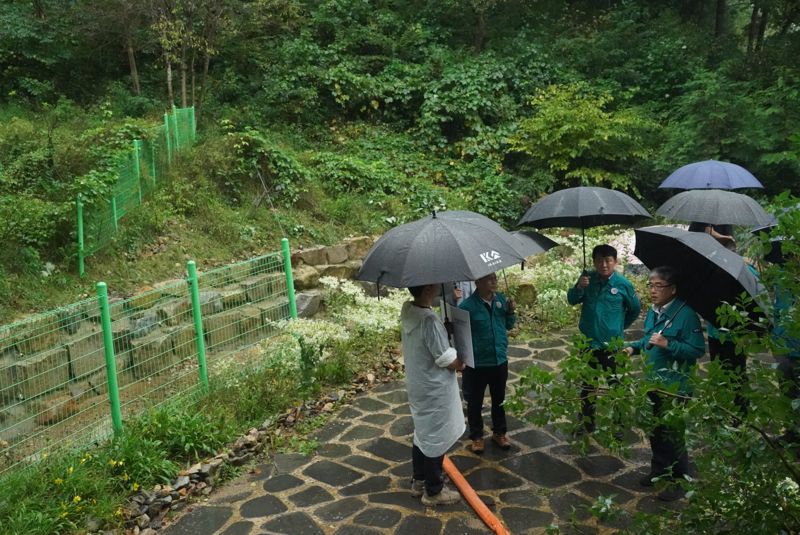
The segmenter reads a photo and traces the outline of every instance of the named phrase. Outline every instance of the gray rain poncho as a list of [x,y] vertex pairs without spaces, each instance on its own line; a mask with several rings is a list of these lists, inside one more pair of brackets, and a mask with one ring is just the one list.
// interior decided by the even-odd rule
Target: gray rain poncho
[[439,317],[431,309],[414,306],[411,302],[405,302],[401,312],[402,342],[408,396],[414,427],[413,442],[426,457],[440,457],[464,434],[465,426],[461,400],[455,372],[446,368],[457,356],[454,348],[449,347],[446,331]]

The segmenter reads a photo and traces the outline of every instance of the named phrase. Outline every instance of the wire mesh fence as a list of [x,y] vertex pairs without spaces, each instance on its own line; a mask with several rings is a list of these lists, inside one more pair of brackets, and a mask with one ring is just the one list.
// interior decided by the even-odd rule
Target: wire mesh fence
[[[8,326],[0,327],[0,474],[55,448],[85,446],[112,433],[114,410],[126,420],[146,409],[195,392],[204,384],[202,369],[207,361],[210,370],[224,357],[247,358],[255,353],[239,351],[278,332],[278,323],[293,316],[292,293],[287,282],[292,278],[282,253],[274,253],[200,274],[196,279],[198,309],[193,310],[192,277],[160,285],[154,289],[128,298],[108,300],[108,333],[104,332],[103,298],[85,300]],[[113,367],[114,380],[109,381],[109,367]]]
[[141,204],[143,199],[151,192],[157,188],[158,184],[166,175],[175,152],[192,146],[195,139],[194,108],[173,109],[171,114],[165,114],[164,124],[152,130],[149,137],[141,140],[134,140],[130,151],[120,157],[117,170],[118,177],[109,198],[85,206],[80,197],[76,200],[79,272],[83,276],[85,272],[85,258],[110,244],[113,237],[117,230],[120,219],[132,209]]

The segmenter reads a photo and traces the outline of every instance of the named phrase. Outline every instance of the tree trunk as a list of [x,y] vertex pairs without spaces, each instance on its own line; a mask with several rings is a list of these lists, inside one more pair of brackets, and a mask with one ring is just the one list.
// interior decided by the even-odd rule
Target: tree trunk
[[480,52],[484,49],[486,38],[486,22],[485,11],[481,9],[476,11],[476,25],[473,38],[473,44],[476,52]]
[[186,63],[185,58],[182,58],[180,63],[181,79],[181,107],[187,107],[187,74],[188,68]]
[[757,30],[755,48],[755,50],[760,52],[763,48],[765,32],[767,27],[769,10],[767,6],[763,6],[761,11],[761,15]]
[[129,34],[127,38],[126,46],[133,88],[134,94],[138,96],[140,95],[140,86],[137,66],[134,51],[132,40]]
[[208,78],[208,74],[210,62],[210,54],[206,51],[204,55],[203,64],[203,71],[201,79],[200,96],[197,105],[197,112],[201,108],[205,97],[207,85]]
[[166,73],[168,94],[168,98],[170,107],[174,105],[173,79],[172,72],[172,68],[171,61],[168,56],[165,58],[166,62]]
[[752,55],[755,38],[755,29],[757,25],[758,20],[759,2],[754,2],[748,27],[747,48],[747,52],[748,56]]
[[723,33],[725,26],[725,20],[727,9],[726,0],[716,0],[715,21],[715,25],[714,34],[715,38],[719,38]]

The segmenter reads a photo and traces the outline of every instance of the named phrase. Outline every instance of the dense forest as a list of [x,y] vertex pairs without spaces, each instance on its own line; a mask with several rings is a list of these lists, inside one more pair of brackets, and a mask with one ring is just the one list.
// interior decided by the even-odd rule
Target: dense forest
[[[472,208],[511,226],[533,199],[556,189],[579,184],[608,186],[629,192],[651,207],[670,195],[656,186],[675,168],[693,161],[716,158],[741,164],[763,181],[767,198],[787,189],[798,192],[800,129],[800,2],[793,0],[671,0],[667,1],[447,0],[438,1],[302,0],[7,0],[0,4],[0,203],[0,299],[4,307],[35,308],[48,300],[19,297],[44,273],[61,273],[56,285],[69,288],[75,282],[75,197],[79,192],[89,204],[107,194],[115,180],[114,157],[173,107],[196,106],[198,147],[180,163],[171,182],[124,222],[110,255],[128,262],[159,251],[165,235],[196,232],[207,242],[183,241],[181,254],[218,259],[274,245],[282,234],[300,243],[330,241],[350,232],[376,232],[435,208]],[[225,242],[229,249],[214,249],[208,242]],[[102,272],[112,277],[124,270],[110,267]]]

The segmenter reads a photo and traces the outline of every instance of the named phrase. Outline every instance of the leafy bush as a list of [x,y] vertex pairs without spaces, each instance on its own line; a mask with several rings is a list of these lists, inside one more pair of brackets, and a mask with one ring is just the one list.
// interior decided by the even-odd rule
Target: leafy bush
[[262,183],[280,204],[291,205],[296,201],[306,179],[306,171],[290,153],[270,140],[258,130],[248,127],[241,131],[236,131],[231,123],[226,122],[227,133],[220,147],[212,147],[212,155],[202,157],[206,159],[214,158],[214,165],[209,175],[233,204],[244,203],[245,192],[262,193]]
[[636,162],[647,159],[653,151],[655,124],[642,110],[631,108],[612,109],[613,97],[607,92],[596,92],[585,84],[553,85],[535,94],[530,100],[534,114],[521,120],[516,133],[511,138],[511,148],[529,155],[548,169],[556,177],[558,186],[567,187],[577,185],[604,185],[619,189],[629,189],[635,185],[629,170]]

